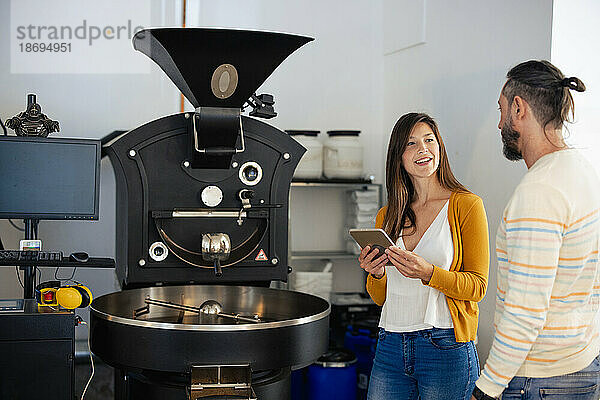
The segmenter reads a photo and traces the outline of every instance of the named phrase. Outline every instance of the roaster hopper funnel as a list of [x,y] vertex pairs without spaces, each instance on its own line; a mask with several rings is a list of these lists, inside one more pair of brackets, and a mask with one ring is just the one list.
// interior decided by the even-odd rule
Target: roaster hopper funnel
[[292,53],[300,47],[313,39],[308,37],[272,32],[209,28],[153,28],[142,30],[136,33],[133,39],[134,48],[148,56],[157,63],[195,108],[203,107],[240,108],[283,61]]

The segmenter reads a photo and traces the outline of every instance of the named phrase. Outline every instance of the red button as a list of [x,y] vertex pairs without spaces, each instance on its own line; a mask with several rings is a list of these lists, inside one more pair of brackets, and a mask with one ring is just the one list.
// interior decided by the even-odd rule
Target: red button
[[52,303],[54,299],[54,292],[50,291],[46,291],[43,295],[44,304],[45,303]]

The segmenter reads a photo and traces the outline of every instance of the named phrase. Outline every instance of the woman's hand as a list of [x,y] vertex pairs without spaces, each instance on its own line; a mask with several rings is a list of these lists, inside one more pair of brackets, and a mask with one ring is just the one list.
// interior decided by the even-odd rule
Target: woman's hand
[[391,262],[403,276],[410,278],[420,279],[428,283],[433,274],[434,267],[421,257],[412,252],[404,250],[396,246],[390,246],[385,252]]
[[359,263],[361,268],[375,276],[377,278],[381,278],[385,273],[385,266],[388,261],[388,256],[385,254],[380,255],[382,256],[376,257],[379,253],[375,251],[370,252],[372,246],[365,246],[362,251],[358,258]]

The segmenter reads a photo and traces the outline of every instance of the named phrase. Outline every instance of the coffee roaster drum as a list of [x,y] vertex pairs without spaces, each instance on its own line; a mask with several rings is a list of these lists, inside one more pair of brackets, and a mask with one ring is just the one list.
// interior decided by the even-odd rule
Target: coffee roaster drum
[[[95,299],[91,307],[91,334],[92,351],[106,362],[118,368],[129,369],[144,369],[186,373],[192,365],[205,364],[233,364],[248,361],[254,371],[278,368],[309,363],[327,350],[329,303],[323,299],[303,293],[256,287],[232,286],[171,286],[135,289],[108,294]],[[181,320],[181,311],[150,304],[148,313],[134,318],[134,311],[145,307],[147,298],[197,307],[209,299],[219,302],[226,313],[260,317],[260,323],[236,322],[229,318],[186,312]]]

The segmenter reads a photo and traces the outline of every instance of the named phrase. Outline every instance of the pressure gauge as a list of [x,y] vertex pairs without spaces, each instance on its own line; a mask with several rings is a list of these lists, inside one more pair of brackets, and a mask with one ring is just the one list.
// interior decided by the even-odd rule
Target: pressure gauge
[[218,206],[221,202],[223,198],[223,194],[220,188],[216,186],[212,185],[204,188],[201,193],[201,199],[204,204],[209,207],[214,207]]

